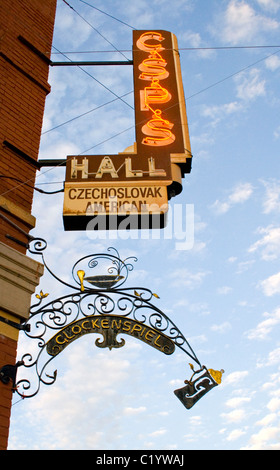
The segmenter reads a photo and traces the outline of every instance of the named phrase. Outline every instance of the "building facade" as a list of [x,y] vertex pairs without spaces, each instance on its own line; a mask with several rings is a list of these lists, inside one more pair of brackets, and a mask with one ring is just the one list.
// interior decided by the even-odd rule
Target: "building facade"
[[[56,7],[56,0],[1,0],[0,5],[0,369],[6,365],[15,365],[19,330],[17,325],[27,319],[32,296],[43,273],[43,266],[26,255],[29,231],[35,227],[35,219],[31,213],[34,187],[44,109],[46,97],[50,91],[48,77]],[[12,398],[12,380],[7,384],[0,381],[0,450],[7,450]]]

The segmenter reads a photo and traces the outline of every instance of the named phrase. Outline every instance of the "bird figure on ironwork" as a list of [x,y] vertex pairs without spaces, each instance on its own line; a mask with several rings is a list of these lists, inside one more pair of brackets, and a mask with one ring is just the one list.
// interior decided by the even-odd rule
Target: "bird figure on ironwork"
[[208,371],[217,384],[221,384],[222,378],[222,376],[224,372],[224,370],[222,369],[219,371],[214,370],[212,369],[208,369]]

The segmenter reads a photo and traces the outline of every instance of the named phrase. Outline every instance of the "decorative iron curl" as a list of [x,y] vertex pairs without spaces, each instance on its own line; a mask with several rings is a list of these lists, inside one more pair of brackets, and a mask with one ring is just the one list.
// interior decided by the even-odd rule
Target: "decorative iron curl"
[[[88,268],[91,269],[95,268],[100,265],[100,261],[103,260],[109,261],[111,263],[106,269],[108,274],[115,275],[120,279],[117,282],[118,288],[125,283],[128,277],[130,271],[132,271],[134,267],[131,261],[137,262],[137,258],[133,256],[127,258],[122,261],[117,250],[112,247],[108,247],[108,253],[101,253],[88,255],[78,260],[74,265],[72,269],[72,276],[74,280],[79,286],[80,280],[77,275],[77,268],[81,263],[86,262]],[[85,286],[85,290],[92,290],[92,287]],[[111,254],[112,251],[115,254]]]
[[32,314],[26,323],[31,326],[25,333],[30,339],[37,340],[38,354],[33,357],[31,353],[26,353],[22,357],[25,367],[35,370],[37,377],[37,386],[34,390],[29,379],[19,379],[16,390],[21,397],[32,397],[40,391],[40,384],[50,385],[54,383],[58,372],[47,373],[46,369],[53,357],[48,356],[46,350],[47,343],[52,335],[52,331],[58,331],[77,320],[91,316],[101,317],[107,315],[118,315],[134,320],[165,334],[179,348],[201,367],[200,362],[183,334],[167,315],[150,302],[153,296],[152,291],[146,288],[129,288],[125,289],[98,290],[94,289],[81,293],[72,293],[61,297],[42,305],[42,299],[31,308]]
[[41,238],[31,238],[28,245],[28,249],[30,253],[35,254],[42,254],[42,253],[47,247],[47,241]]
[[[154,297],[159,298],[150,289],[139,287],[124,288],[120,287],[127,279],[129,273],[133,268],[132,261],[138,261],[134,256],[121,260],[116,249],[109,247],[108,253],[89,255],[82,258],[75,263],[72,269],[72,273],[75,283],[79,284],[76,278],[76,270],[81,261],[90,269],[97,267],[100,260],[110,261],[110,266],[106,268],[109,276],[113,273],[119,276],[124,273],[122,281],[117,280],[116,287],[99,288],[79,285],[79,287],[73,286],[58,278],[46,265],[43,253],[48,244],[42,239],[34,238],[31,243],[29,249],[31,253],[41,255],[44,265],[52,276],[62,284],[73,289],[71,293],[62,296],[48,302],[45,299],[47,295],[42,293],[36,295],[37,300],[30,308],[30,316],[25,325],[25,333],[27,337],[37,342],[37,350],[35,354],[26,353],[22,356],[23,366],[35,374],[37,383],[35,387],[29,378],[20,378],[16,385],[16,392],[23,397],[32,397],[39,392],[41,384],[50,385],[56,381],[57,371],[47,372],[50,361],[54,358],[47,349],[48,342],[59,331],[77,321],[95,316],[99,318],[103,316],[114,315],[132,320],[152,328],[167,337],[179,348],[201,367],[200,363],[192,348],[183,334],[169,317],[151,302]],[[98,339],[96,344],[102,347],[106,347],[105,336],[102,344]],[[113,347],[119,347],[124,344],[124,340],[122,340]]]

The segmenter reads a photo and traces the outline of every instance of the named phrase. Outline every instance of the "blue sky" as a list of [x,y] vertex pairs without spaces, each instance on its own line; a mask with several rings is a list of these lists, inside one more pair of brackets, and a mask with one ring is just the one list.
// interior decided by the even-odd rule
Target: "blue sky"
[[[121,20],[124,24],[90,7],[94,1],[69,0],[72,10],[62,0],[58,0],[52,60],[68,60],[58,50],[73,60],[118,60],[121,53],[108,53],[115,47],[131,58],[132,29],[165,29],[176,34],[179,45],[193,157],[192,173],[184,179],[183,192],[170,202],[171,238],[166,231],[112,237],[85,232],[64,232],[62,220],[63,195],[35,194],[33,209],[38,224],[31,234],[47,239],[46,260],[51,269],[64,280],[70,280],[72,264],[82,256],[115,246],[123,257],[135,255],[138,259],[126,285],[148,287],[161,298],[153,300],[182,330],[202,363],[211,368],[225,370],[222,383],[187,411],[173,393],[190,375],[187,356],[178,350],[168,357],[128,336],[125,347],[113,351],[96,349],[94,335],[88,335],[75,342],[56,358],[57,378],[55,385],[43,388],[35,398],[21,400],[15,394],[12,410],[9,449],[104,449],[123,450],[274,449],[280,449],[280,351],[279,334],[280,312],[280,191],[279,160],[280,124],[279,109],[280,49],[279,45],[280,5],[278,0],[190,0],[95,1],[94,6]],[[134,142],[134,111],[120,100],[92,111],[116,97],[108,89],[120,96],[133,90],[132,67],[113,67],[84,68],[93,77],[76,67],[54,67],[50,71],[51,94],[47,97],[39,158],[64,158],[68,155],[119,153]],[[191,249],[178,249],[179,232],[187,237],[184,214],[181,228],[173,218],[176,203],[182,208],[194,207],[194,242]],[[37,173],[36,185],[48,191],[62,188],[65,169],[49,168]],[[69,292],[45,273],[39,288],[54,298]],[[34,348],[24,334],[20,336],[19,355]],[[133,93],[124,98],[133,107]],[[244,48],[244,46],[277,46],[273,48]],[[234,49],[212,49],[224,46]],[[104,51],[96,54],[84,51]]]

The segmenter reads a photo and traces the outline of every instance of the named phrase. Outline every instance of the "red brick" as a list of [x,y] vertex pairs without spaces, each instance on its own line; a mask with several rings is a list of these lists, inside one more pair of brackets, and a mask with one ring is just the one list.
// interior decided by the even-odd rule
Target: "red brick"
[[[51,51],[52,39],[56,6],[56,0],[6,0],[0,2],[0,24],[1,36],[1,53],[5,55],[0,56],[0,101],[1,109],[0,132],[0,174],[20,179],[29,185],[23,185],[11,179],[0,178],[0,194],[26,211],[30,214],[33,200],[33,187],[35,179],[36,170],[35,166],[26,161],[3,145],[3,141],[7,141],[36,161],[38,157],[41,130],[46,96],[49,90],[48,79],[49,65],[17,39],[20,35],[41,52]],[[12,395],[11,384],[5,385],[0,381],[0,450],[5,450],[7,446]],[[6,233],[25,243],[27,239],[22,233],[4,220],[0,218],[0,241],[22,253],[27,252],[24,247],[6,238]],[[16,360],[16,342],[0,334],[0,367],[6,364],[14,364]],[[31,227],[10,214],[4,213],[22,229],[28,232]]]

